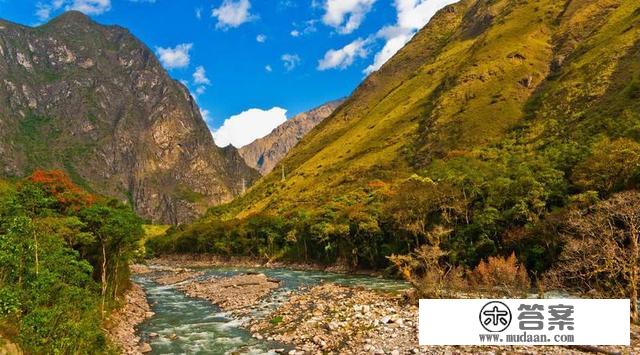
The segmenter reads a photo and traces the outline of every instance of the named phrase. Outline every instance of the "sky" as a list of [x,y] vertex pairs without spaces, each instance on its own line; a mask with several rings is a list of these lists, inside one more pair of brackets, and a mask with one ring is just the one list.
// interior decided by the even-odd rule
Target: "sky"
[[198,104],[218,146],[231,144],[240,147],[268,134],[272,129],[295,115],[332,100],[348,96],[367,75],[378,69],[413,37],[440,8],[459,0],[33,0],[0,0],[0,18],[30,26],[38,26],[68,10],[80,10],[101,24],[116,24],[127,28],[154,51],[171,76],[187,85]]

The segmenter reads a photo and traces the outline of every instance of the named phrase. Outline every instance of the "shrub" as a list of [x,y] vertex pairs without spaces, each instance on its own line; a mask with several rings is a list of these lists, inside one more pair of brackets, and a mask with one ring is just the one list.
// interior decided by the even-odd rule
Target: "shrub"
[[504,294],[510,296],[527,291],[530,287],[530,281],[525,268],[517,260],[514,252],[509,257],[505,258],[500,256],[490,257],[485,261],[481,261],[469,275],[469,282],[476,290],[486,290],[493,293]]

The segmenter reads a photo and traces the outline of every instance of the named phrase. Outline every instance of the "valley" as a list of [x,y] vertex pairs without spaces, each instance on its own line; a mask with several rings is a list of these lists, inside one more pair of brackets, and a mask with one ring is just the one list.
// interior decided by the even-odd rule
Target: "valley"
[[[155,314],[138,325],[141,344],[150,345],[152,354],[205,352],[211,354],[244,353],[297,354],[335,352],[339,353],[406,354],[473,353],[486,352],[531,353],[540,349],[528,347],[418,347],[415,330],[417,323],[417,307],[405,298],[411,285],[401,281],[366,275],[359,276],[314,270],[299,270],[280,267],[266,267],[246,261],[237,266],[214,259],[208,268],[203,258],[194,258],[192,275],[185,275],[184,259],[180,262],[170,258],[151,260],[146,267],[136,267],[143,272],[134,276],[134,281],[144,288]],[[633,326],[631,347],[543,347],[544,353],[573,354],[606,353],[634,353],[640,350],[640,329]],[[278,287],[256,301],[242,295],[258,288],[260,283],[246,282],[247,277],[261,277],[278,282]],[[219,284],[210,290],[219,302],[212,302],[202,297],[190,295],[186,290],[192,285],[203,285],[212,281]],[[221,283],[235,284],[241,294],[229,293]],[[230,301],[242,303],[243,307],[237,308],[220,305]],[[183,276],[167,282],[170,275]],[[183,265],[177,268],[169,265]]]
[[[293,21],[278,37],[258,14],[268,5],[252,6],[249,0],[224,0],[205,17],[201,8],[189,9],[189,25],[203,25],[227,50],[196,53],[191,41],[165,48],[161,41],[191,31],[139,32],[154,48],[120,25],[106,25],[93,19],[112,10],[110,0],[101,12],[66,1],[36,5],[44,20],[30,27],[0,18],[0,354],[246,354],[529,354],[640,354],[640,4],[631,0],[462,0],[441,6],[418,27],[404,17],[424,12],[423,1],[393,3],[398,19],[363,38],[353,27],[375,4],[373,0],[341,15],[346,27],[332,23],[333,0],[322,1],[314,11],[327,11],[322,19]],[[418,300],[451,299],[589,298],[629,300],[630,345],[601,346],[418,346]],[[342,48],[330,49],[311,66],[309,58],[282,49],[282,41],[311,41],[323,34],[326,39],[351,35],[354,41]],[[351,70],[378,48],[375,64],[402,38],[405,42],[372,72],[369,65],[357,72],[358,86],[344,100],[325,84],[340,85],[354,77]],[[246,124],[232,133],[256,139],[249,145],[218,147],[218,134],[239,121]],[[265,51],[277,47],[281,68],[248,50]],[[215,71],[222,83],[209,79],[202,62],[230,64]],[[283,1],[274,12],[300,14],[301,9]],[[275,102],[288,102],[300,113],[289,118]],[[142,1],[128,6],[162,6],[154,1]],[[264,97],[236,94],[243,84],[242,94],[261,91]],[[301,81],[308,90],[298,92]]]

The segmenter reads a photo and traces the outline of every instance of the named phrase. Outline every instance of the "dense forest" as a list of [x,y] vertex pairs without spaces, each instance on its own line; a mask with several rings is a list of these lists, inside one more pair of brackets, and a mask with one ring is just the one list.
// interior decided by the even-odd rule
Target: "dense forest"
[[[640,61],[640,10],[634,1],[467,1],[446,7],[377,73],[371,74],[337,111],[308,134],[273,171],[231,204],[211,209],[201,221],[171,229],[167,235],[150,241],[149,246],[157,253],[195,252],[225,255],[238,254],[270,260],[284,260],[342,264],[354,268],[389,268],[413,282],[422,294],[436,294],[442,285],[480,288],[479,282],[502,288],[521,287],[558,288],[599,296],[637,298],[638,272],[638,190],[640,182]],[[500,274],[514,275],[505,281]]]
[[36,170],[31,176],[19,181],[0,181],[0,333],[18,342],[21,348],[28,353],[76,353],[93,354],[118,351],[109,342],[103,330],[107,316],[118,304],[118,298],[129,286],[128,261],[134,256],[143,233],[140,220],[130,207],[115,200],[90,194],[78,187],[60,171]]
[[484,287],[513,287],[528,290],[530,278],[539,288],[560,288],[609,297],[633,297],[638,280],[640,217],[640,194],[636,190],[640,181],[640,144],[628,137],[611,141],[606,139],[596,143],[580,162],[561,167],[557,161],[577,160],[573,149],[567,149],[564,153],[553,146],[547,154],[529,155],[513,146],[496,147],[471,157],[460,157],[444,163],[438,162],[424,171],[424,176],[415,175],[396,185],[375,181],[363,188],[314,210],[299,209],[284,215],[260,213],[241,218],[230,218],[225,206],[212,209],[204,220],[190,225],[171,228],[166,235],[152,239],[146,244],[156,253],[210,253],[223,256],[242,255],[269,261],[277,260],[345,265],[350,268],[390,268],[414,283],[423,295],[436,295],[441,288],[462,286],[478,290]]

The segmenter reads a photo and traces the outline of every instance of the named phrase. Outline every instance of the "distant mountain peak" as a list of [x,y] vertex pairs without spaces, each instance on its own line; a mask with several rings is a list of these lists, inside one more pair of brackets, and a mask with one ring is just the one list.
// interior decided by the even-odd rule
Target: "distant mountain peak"
[[250,144],[239,149],[239,152],[249,166],[258,170],[261,174],[265,175],[271,171],[281,159],[285,157],[288,151],[292,148],[310,131],[323,120],[332,114],[334,110],[344,102],[344,98],[327,103],[308,111],[295,116],[274,129],[270,134],[262,138],[258,139]]

